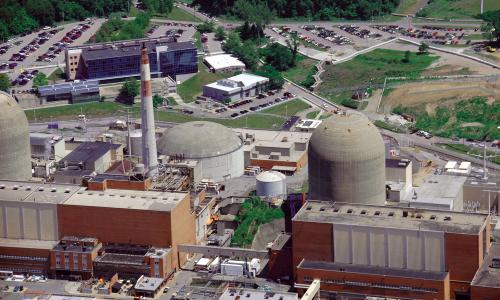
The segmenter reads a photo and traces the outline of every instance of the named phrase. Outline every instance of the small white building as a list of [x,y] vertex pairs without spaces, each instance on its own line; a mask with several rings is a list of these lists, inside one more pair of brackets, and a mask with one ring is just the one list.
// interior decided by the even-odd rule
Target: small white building
[[245,71],[245,64],[235,57],[229,54],[220,54],[218,55],[206,56],[204,59],[204,63],[208,66],[211,71],[215,73],[222,72],[230,72]]
[[322,122],[321,120],[311,119],[304,119],[300,121],[299,121],[297,125],[296,126],[297,129],[304,132],[311,132],[319,126]]
[[222,101],[229,98],[232,101],[239,100],[248,97],[256,96],[266,90],[269,80],[268,78],[247,73],[243,73],[226,79],[222,79],[210,84],[205,85],[203,88],[203,96],[217,100]]

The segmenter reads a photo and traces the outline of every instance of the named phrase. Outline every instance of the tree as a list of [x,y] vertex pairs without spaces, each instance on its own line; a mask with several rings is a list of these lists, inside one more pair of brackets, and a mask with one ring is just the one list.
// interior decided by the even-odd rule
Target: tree
[[241,46],[242,45],[240,37],[236,32],[231,32],[228,36],[222,48],[223,48],[223,50],[230,53],[235,54]]
[[134,98],[139,95],[140,89],[140,84],[138,80],[134,78],[129,78],[124,82],[120,91],[120,98],[122,98],[126,103],[133,104],[134,102]]
[[[500,10],[495,10],[497,11],[489,11],[480,15],[481,18],[485,21],[486,21],[486,25],[481,27],[481,30],[485,32],[488,36],[488,40],[496,39],[498,43],[499,41],[500,43]],[[487,34],[488,31],[491,35]],[[484,28],[485,30],[482,29]]]
[[37,88],[38,87],[44,86],[49,84],[49,81],[45,73],[39,72],[35,77],[33,80],[33,87]]
[[244,0],[237,0],[234,5],[233,12],[248,25],[255,27],[256,37],[258,40],[261,37],[266,25],[268,25],[274,18],[274,14],[265,2],[260,2]]
[[426,54],[428,53],[429,45],[423,42],[422,42],[419,47],[418,50],[418,54]]
[[280,71],[285,71],[289,69],[294,63],[294,59],[292,53],[290,49],[278,43],[273,43],[267,47],[262,51],[266,62],[271,65],[276,69]]
[[213,32],[214,30],[214,22],[210,21],[204,21],[204,22],[200,24],[196,27],[199,32],[202,33],[206,33]]
[[254,73],[257,75],[265,77],[269,79],[269,89],[280,89],[284,86],[285,81],[283,77],[279,71],[278,71],[273,67],[269,65],[267,65],[262,67],[257,71]]
[[3,91],[7,92],[9,89],[11,85],[9,77],[4,73],[3,73],[1,74],[0,75],[0,90]]
[[144,0],[140,2],[142,2],[144,6],[149,12],[153,13],[168,14],[172,11],[173,7],[173,0]]
[[404,57],[401,61],[404,63],[408,63],[410,62],[410,58],[411,52],[409,51],[405,51]]
[[27,32],[33,30],[39,26],[38,22],[27,14],[26,10],[22,8],[20,8],[16,13],[9,26],[9,29],[10,33],[15,35]]
[[6,41],[7,40],[9,36],[9,32],[7,24],[4,21],[0,20],[0,42]]
[[494,29],[491,23],[485,23],[481,25],[481,27],[482,37],[487,40],[491,42],[493,39],[494,38],[493,33],[493,29]]
[[155,108],[159,108],[157,107],[160,106],[164,103],[165,99],[161,96],[157,94],[153,95],[153,100],[152,98],[153,103],[153,107]]
[[215,31],[215,38],[220,41],[224,40],[226,38],[226,34],[223,27],[222,26],[218,26]]
[[297,55],[298,51],[298,47],[300,43],[300,41],[298,35],[295,33],[291,33],[286,41],[286,43],[292,54],[293,59],[292,60],[292,66],[295,65]]
[[52,25],[55,20],[55,10],[52,4],[49,0],[27,0],[25,7],[29,15],[33,17],[37,20],[40,25]]

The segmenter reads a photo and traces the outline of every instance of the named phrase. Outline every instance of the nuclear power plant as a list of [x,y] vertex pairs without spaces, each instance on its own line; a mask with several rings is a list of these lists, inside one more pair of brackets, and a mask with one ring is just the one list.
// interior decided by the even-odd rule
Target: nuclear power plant
[[19,180],[29,180],[31,177],[30,144],[27,118],[24,112],[10,95],[4,92],[0,91],[0,151],[1,155],[0,162],[0,179]]
[[351,203],[377,204],[383,205],[386,197],[385,190],[385,151],[383,139],[377,128],[362,114],[353,112],[341,114],[335,114],[323,121],[321,125],[313,132],[309,145],[308,156],[309,184],[309,199]]
[[151,176],[155,176],[158,172],[158,165],[155,132],[155,127],[153,106],[151,82],[151,77],[148,53],[145,43],[144,42],[141,51],[141,110],[142,132],[142,153],[143,163],[146,169],[146,175]]

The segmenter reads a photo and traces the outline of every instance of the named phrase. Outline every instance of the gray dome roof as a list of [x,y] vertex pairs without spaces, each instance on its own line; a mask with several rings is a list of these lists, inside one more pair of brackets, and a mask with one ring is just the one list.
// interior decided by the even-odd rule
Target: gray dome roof
[[29,180],[31,176],[30,145],[29,139],[28,122],[24,112],[10,95],[0,91],[0,179],[17,180]]
[[325,120],[316,128],[311,137],[309,147],[314,149],[315,154],[326,160],[345,161],[350,161],[360,159],[364,159],[377,151],[377,155],[381,152],[385,154],[384,142],[376,126],[363,115],[359,113],[350,112],[346,115],[339,115],[335,114]]
[[243,144],[241,138],[232,130],[222,125],[216,123],[203,121],[195,121],[178,125],[170,129],[162,136],[158,143],[158,150],[161,154],[170,155],[177,155],[182,154],[187,158],[192,158],[194,159],[218,156],[230,153],[242,147]]

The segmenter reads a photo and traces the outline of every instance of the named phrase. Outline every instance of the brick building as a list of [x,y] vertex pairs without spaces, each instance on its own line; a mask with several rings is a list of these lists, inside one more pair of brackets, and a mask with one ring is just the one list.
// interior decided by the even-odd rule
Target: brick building
[[481,267],[484,257],[488,254],[490,235],[490,219],[487,215],[412,209],[404,208],[308,201],[294,217],[292,223],[294,277],[297,284],[306,284],[317,278],[321,279],[322,292],[340,296],[348,295],[405,298],[438,299],[459,299],[470,296],[470,284],[476,272]]
[[92,275],[92,270],[93,262],[102,246],[102,245],[96,238],[80,238],[72,236],[64,236],[59,242],[50,252],[50,267],[52,277],[59,278],[89,279]]
[[471,300],[493,300],[500,299],[500,243],[492,243],[488,256],[486,257],[482,266],[477,272],[471,284]]

